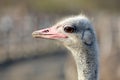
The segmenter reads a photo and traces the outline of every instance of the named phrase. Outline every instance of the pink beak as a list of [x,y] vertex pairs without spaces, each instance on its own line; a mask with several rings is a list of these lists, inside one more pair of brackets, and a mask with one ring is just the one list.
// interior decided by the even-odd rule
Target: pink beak
[[53,39],[66,38],[68,37],[64,34],[60,33],[58,33],[55,27],[51,27],[49,28],[44,29],[40,30],[34,31],[32,34],[33,37],[38,38],[42,38]]

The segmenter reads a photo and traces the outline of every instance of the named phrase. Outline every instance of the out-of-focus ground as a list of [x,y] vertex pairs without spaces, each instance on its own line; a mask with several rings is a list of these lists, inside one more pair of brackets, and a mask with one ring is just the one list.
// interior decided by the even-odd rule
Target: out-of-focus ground
[[[12,0],[11,1],[7,0],[1,1],[3,0],[0,1],[0,80],[77,80],[76,67],[74,61],[72,57],[69,53],[64,47],[59,45],[60,44],[56,42],[51,40],[39,39],[33,39],[31,33],[35,30],[37,30],[42,28],[51,26],[58,21],[63,17],[63,18],[67,16],[74,15],[81,13],[81,12],[86,14],[91,20],[94,26],[96,31],[100,49],[100,80],[120,80],[120,62],[119,64],[120,58],[120,24],[119,5],[117,6],[118,2],[113,0],[111,0],[106,4],[108,0],[104,1],[105,0],[101,0],[99,3],[94,0],[88,2],[86,1],[80,0],[81,2],[78,0],[72,1],[68,3],[68,0],[54,1],[56,0],[46,1],[47,0],[42,1],[36,0],[37,1],[31,0],[26,0],[24,1]],[[109,6],[112,5],[114,6]]]

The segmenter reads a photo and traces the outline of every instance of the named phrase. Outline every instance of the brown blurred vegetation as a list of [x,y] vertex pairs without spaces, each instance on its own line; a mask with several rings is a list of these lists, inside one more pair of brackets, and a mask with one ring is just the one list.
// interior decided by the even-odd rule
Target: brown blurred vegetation
[[89,1],[85,0],[70,0],[72,1],[64,0],[50,0],[52,1],[44,0],[0,0],[0,80],[49,80],[76,80],[76,67],[73,59],[70,54],[66,54],[64,53],[69,53],[63,46],[59,46],[55,41],[50,41],[42,39],[33,39],[31,35],[31,33],[35,30],[45,27],[51,26],[52,25],[62,17],[80,13],[81,12],[87,14],[91,19],[95,27],[97,34],[100,50],[100,80],[120,80],[120,65],[119,61],[120,53],[120,20],[119,9],[120,5],[119,4],[120,0],[93,0]]

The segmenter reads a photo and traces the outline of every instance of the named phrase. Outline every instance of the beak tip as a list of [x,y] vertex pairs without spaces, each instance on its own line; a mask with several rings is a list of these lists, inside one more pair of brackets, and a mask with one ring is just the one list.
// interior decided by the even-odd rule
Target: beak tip
[[32,37],[34,37],[35,38],[37,34],[35,31],[32,33]]
[[32,37],[35,38],[41,38],[42,34],[41,35],[39,31],[35,31],[32,33]]

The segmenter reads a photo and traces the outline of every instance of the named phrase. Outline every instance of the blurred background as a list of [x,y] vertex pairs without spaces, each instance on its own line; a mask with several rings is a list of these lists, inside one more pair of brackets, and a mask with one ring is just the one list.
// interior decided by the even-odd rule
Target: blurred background
[[63,17],[63,18],[67,16],[73,15],[77,15],[81,13],[86,15],[91,19],[96,30],[100,49],[100,80],[120,80],[120,26],[120,0],[67,0],[0,0],[0,80],[77,80],[76,66],[74,61],[73,59],[69,53],[64,47],[59,45],[57,42],[50,40],[48,41],[44,39],[36,39],[32,38],[31,33],[35,30],[42,29],[40,28],[48,27],[52,25],[58,21]]

